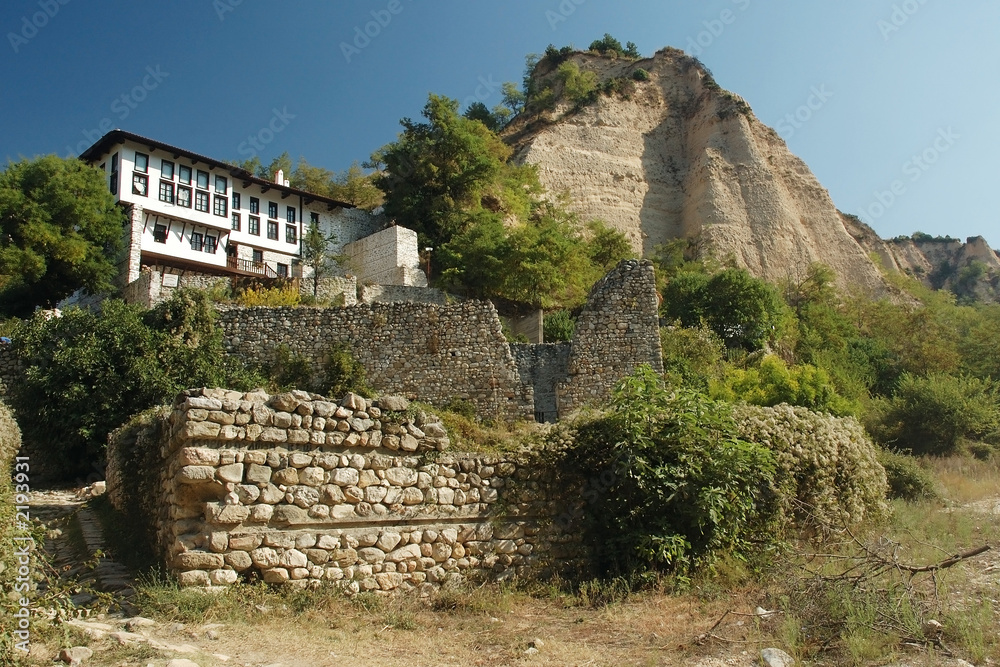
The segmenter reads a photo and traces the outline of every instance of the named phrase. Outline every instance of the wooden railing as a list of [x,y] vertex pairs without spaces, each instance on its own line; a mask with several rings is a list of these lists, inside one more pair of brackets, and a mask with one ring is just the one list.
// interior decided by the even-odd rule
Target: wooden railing
[[245,273],[272,278],[278,277],[274,269],[263,262],[257,262],[237,257],[227,257],[227,266],[232,269]]

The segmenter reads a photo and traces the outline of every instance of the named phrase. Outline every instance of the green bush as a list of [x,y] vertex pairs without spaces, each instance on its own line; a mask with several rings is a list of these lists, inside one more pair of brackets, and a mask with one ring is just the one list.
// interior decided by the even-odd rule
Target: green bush
[[738,400],[761,406],[773,406],[783,403],[804,407],[821,412],[828,412],[842,417],[855,411],[856,407],[837,393],[836,388],[825,370],[806,363],[789,368],[777,355],[765,355],[758,366],[745,369],[731,368],[726,371],[722,381],[711,383],[711,394],[713,398],[732,401]]
[[559,66],[557,72],[563,83],[563,97],[573,103],[578,104],[591,100],[597,89],[597,76],[595,72],[588,70],[582,71],[576,63],[568,61]]
[[117,300],[105,301],[99,314],[81,310],[67,310],[62,317],[48,320],[38,315],[20,326],[12,346],[23,366],[23,377],[11,387],[9,399],[16,415],[20,416],[25,440],[31,442],[57,474],[65,476],[81,474],[102,460],[108,434],[136,413],[170,401],[181,389],[197,386],[223,386],[245,390],[263,384],[264,378],[224,354],[221,332],[214,323],[214,312],[205,294],[191,290],[178,290],[170,299],[149,312]]
[[545,315],[543,320],[544,342],[553,342],[568,341],[572,340],[575,328],[576,322],[569,311],[563,309]]
[[889,490],[888,494],[890,498],[913,501],[923,499],[936,497],[937,493],[932,475],[920,466],[918,462],[912,456],[887,450],[880,450],[878,455],[879,461],[885,470]]
[[372,396],[373,392],[367,382],[365,369],[362,365],[353,355],[347,344],[339,343],[331,346],[325,357],[323,367],[323,392],[326,396],[335,397],[341,397],[350,391],[367,397]]
[[707,392],[711,381],[718,379],[723,372],[725,353],[725,345],[715,332],[706,327],[688,328],[674,325],[660,328],[660,334],[665,376],[674,384],[681,384],[700,391]]
[[885,499],[887,486],[886,474],[878,460],[877,450],[859,423],[851,418],[838,418],[784,405],[769,407],[743,405],[733,408],[740,437],[765,447],[774,454],[782,493],[783,510],[788,519],[834,527],[885,517],[888,511]]
[[576,445],[565,454],[571,470],[601,480],[587,487],[582,495],[591,505],[590,539],[599,567],[609,572],[642,569],[668,569],[682,573],[713,562],[725,553],[745,558],[767,546],[760,543],[776,540],[777,503],[772,485],[775,463],[770,452],[741,438],[727,406],[685,389],[668,390],[662,379],[646,365],[616,385],[608,414],[577,424]]
[[636,81],[647,81],[650,79],[650,75],[648,71],[642,68],[638,68],[632,72],[632,79]]
[[895,395],[889,399],[878,402],[868,417],[868,429],[882,444],[917,454],[944,455],[956,452],[964,440],[983,441],[993,437],[1000,423],[1000,407],[997,400],[997,389],[993,380],[934,373],[924,377],[908,374],[901,376]]
[[280,391],[299,389],[332,397],[341,397],[350,391],[366,396],[372,395],[372,390],[366,380],[366,371],[353,355],[349,346],[344,343],[336,343],[330,346],[320,362],[314,362],[292,351],[285,345],[281,345],[275,350],[273,359],[268,367],[268,373],[273,387]]

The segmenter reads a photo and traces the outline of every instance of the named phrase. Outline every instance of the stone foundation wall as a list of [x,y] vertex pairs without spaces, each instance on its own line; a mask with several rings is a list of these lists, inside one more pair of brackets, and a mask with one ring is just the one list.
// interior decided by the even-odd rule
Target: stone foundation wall
[[[558,492],[543,481],[545,471],[524,461],[491,456],[444,453],[450,440],[437,419],[420,414],[407,417],[405,398],[391,397],[371,401],[351,394],[336,403],[306,392],[270,395],[212,390],[189,390],[179,397],[162,430],[160,476],[149,481],[149,489],[117,489],[131,480],[119,471],[109,470],[109,495],[113,502],[130,497],[156,497],[155,526],[160,553],[182,585],[224,586],[245,578],[303,586],[335,581],[350,591],[428,591],[461,581],[535,575],[551,570],[578,570],[587,563],[578,531],[551,519],[580,500],[561,501]],[[109,465],[113,468],[136,453],[125,451],[137,438],[122,437],[109,443]]]

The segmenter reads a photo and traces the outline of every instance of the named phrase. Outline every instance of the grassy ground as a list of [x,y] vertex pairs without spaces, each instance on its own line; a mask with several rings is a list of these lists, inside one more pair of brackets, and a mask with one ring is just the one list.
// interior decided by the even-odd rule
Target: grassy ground
[[[750,575],[737,563],[726,563],[679,590],[667,579],[636,594],[617,584],[496,586],[446,593],[430,601],[362,595],[349,599],[334,589],[299,592],[246,585],[215,595],[178,589],[152,576],[145,580],[135,601],[141,613],[158,622],[146,631],[160,649],[147,642],[123,647],[110,638],[92,640],[68,625],[39,630],[33,664],[49,663],[61,646],[87,642],[96,652],[87,665],[164,665],[170,657],[185,657],[203,665],[338,665],[356,661],[372,665],[700,665],[704,667],[757,664],[761,647],[780,647],[805,664],[850,665],[948,665],[949,653],[978,665],[1000,664],[999,551],[992,550],[935,572],[909,573],[904,567],[938,563],[956,553],[1000,541],[1000,464],[956,457],[926,463],[939,483],[939,499],[896,503],[892,524],[863,535],[840,535],[828,543],[800,543],[763,575]],[[763,618],[754,616],[757,605],[778,612]]]

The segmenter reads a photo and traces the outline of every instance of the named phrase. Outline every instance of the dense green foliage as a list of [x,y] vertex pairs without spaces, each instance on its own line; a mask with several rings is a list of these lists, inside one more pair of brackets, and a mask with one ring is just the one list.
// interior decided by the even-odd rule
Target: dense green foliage
[[543,322],[543,336],[544,342],[549,343],[568,341],[572,340],[575,329],[576,322],[569,310],[562,309],[544,315]]
[[998,400],[996,383],[969,377],[933,373],[923,377],[907,374],[903,375],[893,396],[877,403],[869,416],[869,428],[880,441],[899,449],[907,450],[915,454],[947,454],[955,452],[964,441],[997,441],[1000,424],[1000,404]]
[[778,501],[772,485],[776,462],[769,450],[742,439],[727,406],[685,389],[670,391],[661,378],[645,366],[616,386],[608,414],[577,426],[577,446],[569,454],[571,462],[581,471],[610,481],[583,494],[590,503],[591,531],[599,565],[609,571],[639,569],[671,569],[681,572],[712,562],[724,554],[743,559],[777,537]]
[[879,461],[885,470],[888,486],[888,497],[912,501],[936,497],[933,478],[930,472],[922,468],[914,457],[894,451],[884,449],[879,451]]
[[765,355],[758,364],[745,368],[727,368],[721,381],[710,382],[711,394],[714,398],[731,401],[741,400],[757,406],[773,406],[783,403],[805,407],[815,411],[826,412],[841,416],[853,413],[856,407],[839,395],[827,372],[810,364],[801,364],[789,368],[777,355]]
[[605,33],[602,39],[593,41],[589,46],[589,50],[598,52],[603,55],[610,55],[636,59],[641,57],[636,44],[630,41],[623,47],[620,42],[609,34]]
[[365,368],[354,357],[349,347],[341,343],[337,343],[330,346],[320,362],[315,363],[293,352],[283,345],[278,347],[268,367],[268,371],[272,384],[279,390],[301,389],[338,399],[351,392],[366,396],[372,395],[372,388],[367,384]]
[[121,245],[122,228],[125,217],[106,186],[103,173],[75,159],[66,159],[50,156],[10,163],[0,176],[0,310],[9,315],[26,316],[37,306],[49,308],[81,287],[95,294],[109,290],[116,270],[114,262]]
[[304,157],[300,157],[294,165],[289,154],[284,152],[265,165],[256,156],[247,160],[231,162],[233,165],[245,170],[260,178],[272,181],[280,168],[292,187],[329,197],[368,210],[372,210],[382,204],[382,193],[374,184],[375,173],[366,173],[356,161],[347,169],[341,172],[336,172],[309,164]]
[[473,296],[518,301],[548,308],[581,304],[591,284],[618,261],[632,254],[622,234],[595,222],[586,227],[561,206],[546,199],[534,167],[510,163],[511,149],[481,121],[459,115],[457,101],[432,94],[422,113],[427,122],[401,121],[404,129],[397,141],[380,149],[371,159],[383,169],[376,182],[385,192],[385,211],[400,224],[419,231],[422,246],[434,247],[432,272],[442,286]]
[[108,434],[136,413],[168,401],[181,389],[196,386],[220,386],[247,390],[265,381],[223,353],[221,332],[215,325],[212,307],[204,293],[179,289],[172,298],[149,312],[116,300],[105,301],[99,314],[81,310],[68,310],[62,317],[49,320],[37,316],[23,324],[14,336],[14,349],[25,368],[23,379],[11,388],[10,402],[22,425],[25,439],[50,455],[49,460],[60,473],[72,476],[102,458]]

